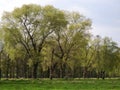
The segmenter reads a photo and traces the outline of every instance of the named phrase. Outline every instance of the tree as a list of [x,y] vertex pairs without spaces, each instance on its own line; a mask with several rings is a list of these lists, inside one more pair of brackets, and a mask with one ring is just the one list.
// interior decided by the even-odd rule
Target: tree
[[119,60],[117,55],[118,55],[119,50],[117,44],[107,37],[106,36],[103,40],[102,53],[102,61],[103,59],[102,67],[103,65],[102,69],[104,73],[103,74],[102,78],[104,79],[105,78],[105,74],[104,76],[105,72],[110,72],[114,70],[114,68],[116,65],[118,61]]
[[108,74],[113,71],[114,71],[114,67],[115,67],[117,63],[119,58],[118,59],[118,54],[119,50],[117,44],[110,39],[111,38],[106,37],[102,39],[99,38],[95,40],[97,40],[97,47],[94,59],[95,61],[93,65],[93,67],[97,68],[96,69],[97,75],[98,73],[98,79],[100,77],[104,79],[105,77],[105,73]]
[[[43,7],[38,5],[32,4],[28,4],[30,5],[23,5],[23,6],[19,8],[15,8],[12,12],[5,12],[3,15],[2,20],[0,24],[0,39],[4,44],[0,43],[0,65],[1,63],[0,71],[2,71],[1,76],[7,78],[17,78],[21,77],[26,78],[48,77],[51,79],[54,77],[61,78],[66,77],[64,78],[73,77],[98,77],[105,78],[105,75],[110,76],[117,76],[117,74],[120,74],[119,62],[120,58],[120,49],[118,45],[108,37],[102,38],[100,36],[92,37],[91,33],[89,31],[91,28],[92,21],[84,16],[77,12],[70,12],[57,9],[52,6],[48,5]],[[1,49],[1,45],[4,47]]]
[[97,36],[95,39],[89,39],[89,41],[87,45],[83,48],[81,49],[82,53],[80,53],[81,57],[80,56],[81,60],[81,65],[83,68],[83,78],[84,78],[88,77],[87,73],[88,75],[88,71],[90,71],[94,68],[92,68],[95,62],[95,56],[97,52],[98,49],[99,51],[99,47],[100,37]]
[[65,12],[66,14],[66,19],[68,23],[66,28],[61,29],[55,32],[55,34],[53,38],[54,38],[57,44],[58,45],[54,47],[56,47],[54,50],[54,52],[55,56],[59,58],[60,76],[61,78],[65,76],[67,67],[71,67],[68,65],[68,61],[66,61],[72,57],[72,54],[76,53],[78,49],[84,47],[87,43],[90,36],[89,31],[89,30],[91,27],[91,23],[90,19],[88,19],[81,15],[77,12]]
[[[5,39],[8,41],[4,44],[13,43],[20,44],[24,47],[25,51],[29,57],[30,58],[32,59],[33,67],[33,77],[36,78],[37,78],[37,70],[40,60],[41,52],[44,45],[44,43],[47,38],[52,33],[60,27],[64,27],[65,26],[67,22],[65,20],[64,13],[61,11],[51,6],[48,6],[42,7],[38,5],[31,4],[29,5],[24,5],[20,8],[15,8],[13,12],[5,12],[3,16],[2,23],[2,30],[4,30],[4,39]],[[12,42],[9,41],[11,40]]]

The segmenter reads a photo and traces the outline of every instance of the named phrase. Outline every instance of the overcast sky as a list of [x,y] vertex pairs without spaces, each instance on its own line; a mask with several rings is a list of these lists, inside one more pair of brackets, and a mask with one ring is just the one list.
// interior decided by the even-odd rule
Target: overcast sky
[[3,11],[11,11],[16,7],[20,7],[24,4],[27,4],[32,3],[42,5],[42,6],[47,5],[52,5],[57,8],[64,10],[74,11],[78,11],[88,18],[90,18],[91,19],[93,24],[92,27],[93,29],[90,31],[95,35],[99,35],[103,37],[107,36],[111,38],[115,41],[120,45],[120,0],[0,0],[0,18],[2,15]]

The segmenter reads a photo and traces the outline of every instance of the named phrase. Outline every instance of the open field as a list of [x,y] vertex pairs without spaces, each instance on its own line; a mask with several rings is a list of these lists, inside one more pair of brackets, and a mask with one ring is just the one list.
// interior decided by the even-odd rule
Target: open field
[[52,81],[47,79],[48,80],[39,79],[41,80],[1,80],[0,83],[0,90],[120,90],[120,79],[108,79],[104,80],[90,79],[86,79],[70,80],[59,80],[61,79],[53,80]]

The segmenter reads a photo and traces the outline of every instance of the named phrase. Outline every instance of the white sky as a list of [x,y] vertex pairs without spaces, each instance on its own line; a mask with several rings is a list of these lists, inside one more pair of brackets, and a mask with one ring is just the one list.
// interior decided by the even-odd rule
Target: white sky
[[110,37],[111,38],[115,41],[120,45],[120,4],[120,0],[0,0],[0,18],[2,15],[3,11],[11,11],[16,7],[20,7],[24,4],[35,3],[33,4],[38,4],[43,6],[44,5],[48,5],[48,4],[52,5],[57,8],[65,10],[76,11],[78,11],[87,17],[92,19],[93,24],[93,28],[91,32],[95,35],[99,35],[103,37],[106,36]]

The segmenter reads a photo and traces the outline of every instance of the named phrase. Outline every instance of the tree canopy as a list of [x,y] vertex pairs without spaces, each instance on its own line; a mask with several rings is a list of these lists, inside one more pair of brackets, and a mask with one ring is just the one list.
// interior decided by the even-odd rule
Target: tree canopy
[[[49,5],[45,6],[42,6],[34,4],[29,4],[27,5],[23,5],[23,6],[19,8],[15,8],[12,12],[5,12],[3,15],[0,28],[0,40],[1,40],[3,44],[0,44],[0,50],[2,50],[0,59],[2,74],[1,72],[2,77],[20,77],[29,78],[34,77],[32,78],[43,77],[50,77],[51,79],[54,77],[61,77],[59,78],[68,77],[96,77],[100,76],[104,78],[105,74],[107,76],[114,75],[116,76],[120,74],[119,61],[120,63],[120,53],[119,48],[116,42],[112,41],[109,37],[102,38],[99,36],[95,37],[94,38],[90,32],[92,24],[91,20],[89,19],[77,12],[71,12],[63,10],[60,10],[54,7]],[[95,73],[92,76],[91,73]]]

